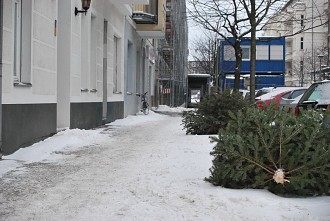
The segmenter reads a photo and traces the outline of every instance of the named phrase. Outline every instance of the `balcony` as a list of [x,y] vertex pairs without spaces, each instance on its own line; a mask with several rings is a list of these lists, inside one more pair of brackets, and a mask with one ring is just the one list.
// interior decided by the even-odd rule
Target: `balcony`
[[136,28],[139,35],[144,38],[165,38],[166,18],[166,13],[165,0],[149,0],[149,5],[142,4],[138,4],[134,6],[133,15],[132,17],[136,24]]
[[115,0],[106,0],[108,1],[112,4],[113,4],[116,11],[118,11],[123,14],[129,16],[131,15],[133,10],[132,5],[135,4],[149,4],[149,0]]

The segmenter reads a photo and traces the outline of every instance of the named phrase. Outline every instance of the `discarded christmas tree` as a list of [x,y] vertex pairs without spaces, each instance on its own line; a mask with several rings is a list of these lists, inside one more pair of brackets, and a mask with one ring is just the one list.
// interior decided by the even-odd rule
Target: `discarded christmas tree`
[[230,188],[266,188],[277,194],[312,195],[330,195],[330,189],[329,185],[330,175],[330,128],[325,128],[322,122],[322,117],[319,113],[311,111],[307,111],[297,118],[292,114],[272,110],[266,111],[261,111],[254,108],[250,108],[236,113],[230,113],[231,119],[226,128],[220,130],[218,137],[211,138],[217,144],[211,153],[214,157],[212,169],[210,169],[211,175],[206,180],[214,184]]
[[220,128],[224,128],[227,124],[230,119],[228,111],[237,111],[246,107],[249,105],[248,101],[244,100],[241,94],[237,93],[231,93],[228,89],[224,92],[219,94],[205,96],[198,106],[196,110],[189,111],[183,113],[183,117],[182,124],[186,130],[186,134],[217,134]]

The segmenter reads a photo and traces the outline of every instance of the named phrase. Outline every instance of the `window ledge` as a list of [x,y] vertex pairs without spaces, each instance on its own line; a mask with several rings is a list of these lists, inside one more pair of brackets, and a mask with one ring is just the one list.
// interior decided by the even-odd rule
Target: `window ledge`
[[97,91],[97,89],[91,89],[90,92],[92,93],[96,93]]
[[122,94],[122,92],[113,92],[113,94]]
[[30,83],[18,82],[14,82],[14,87],[32,87],[32,84]]

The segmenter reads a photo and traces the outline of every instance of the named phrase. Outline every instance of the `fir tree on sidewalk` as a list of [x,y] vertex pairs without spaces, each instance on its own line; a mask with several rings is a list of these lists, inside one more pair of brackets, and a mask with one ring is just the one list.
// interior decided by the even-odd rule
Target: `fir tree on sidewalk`
[[226,128],[220,130],[218,137],[211,137],[216,145],[211,153],[214,157],[212,169],[210,169],[211,175],[206,180],[216,185],[232,188],[266,188],[277,194],[314,195],[330,194],[329,182],[330,178],[330,128],[325,128],[322,122],[322,117],[318,112],[308,111],[297,117],[289,113],[271,110],[267,111],[261,111],[254,108],[249,108],[246,110],[238,111],[235,115],[232,111],[230,114],[231,119]]

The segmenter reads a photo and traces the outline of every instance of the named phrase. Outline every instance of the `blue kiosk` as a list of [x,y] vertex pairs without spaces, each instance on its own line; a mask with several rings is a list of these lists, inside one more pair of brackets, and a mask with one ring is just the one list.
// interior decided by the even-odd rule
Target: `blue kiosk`
[[[260,89],[264,87],[280,86],[284,86],[285,82],[285,38],[271,37],[257,37],[256,56],[256,89]],[[221,40],[218,50],[218,59],[220,80],[219,84],[222,89],[234,87],[234,77],[236,66],[234,48],[225,40]],[[240,82],[240,89],[249,89],[250,81],[250,38],[241,38],[241,44],[243,57],[242,62]],[[235,40],[230,37],[231,42]]]

